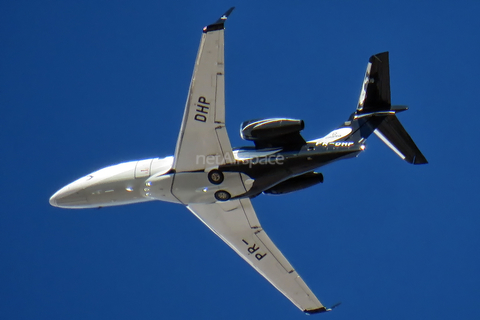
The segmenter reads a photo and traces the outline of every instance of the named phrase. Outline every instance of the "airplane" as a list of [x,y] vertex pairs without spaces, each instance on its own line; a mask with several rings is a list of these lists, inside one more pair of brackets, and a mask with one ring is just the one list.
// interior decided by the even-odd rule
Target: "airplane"
[[300,190],[323,182],[323,175],[314,170],[335,161],[357,157],[365,148],[367,139],[373,132],[402,159],[411,164],[426,164],[427,161],[398,119],[396,114],[407,110],[407,106],[391,106],[390,96],[389,53],[385,52],[370,56],[356,110],[338,127],[322,138],[306,141],[299,132],[304,128],[304,120],[284,118],[250,120],[242,123],[240,133],[244,140],[253,142],[254,146],[232,148],[225,125],[224,42],[225,21],[234,8],[232,7],[214,23],[204,27],[192,77],[174,156],[126,162],[104,168],[80,178],[57,191],[50,199],[50,204],[55,207],[76,209],[106,207],[158,200],[182,204],[303,312],[311,314],[329,311],[337,305],[328,308],[323,305],[272,241],[260,224],[250,199],[262,194],[284,194]]

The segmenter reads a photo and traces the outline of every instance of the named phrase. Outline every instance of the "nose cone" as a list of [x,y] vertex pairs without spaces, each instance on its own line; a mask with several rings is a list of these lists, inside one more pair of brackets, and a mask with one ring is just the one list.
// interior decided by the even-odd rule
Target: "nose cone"
[[49,201],[50,205],[55,207],[68,208],[83,208],[87,203],[87,199],[84,190],[77,188],[72,187],[71,185],[67,185],[67,186],[63,188],[58,191],[51,197]]
[[56,194],[55,194],[51,196],[49,200],[50,205],[56,207],[57,207],[56,196]]

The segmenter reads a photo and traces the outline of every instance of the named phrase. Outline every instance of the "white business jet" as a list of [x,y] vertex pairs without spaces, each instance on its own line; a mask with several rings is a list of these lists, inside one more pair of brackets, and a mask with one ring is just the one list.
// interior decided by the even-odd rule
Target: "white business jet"
[[334,307],[327,308],[321,303],[265,232],[261,225],[249,199],[262,194],[282,194],[303,189],[322,182],[324,175],[313,170],[337,160],[355,157],[365,149],[365,141],[373,132],[404,160],[413,164],[428,163],[395,115],[407,107],[391,106],[388,51],[372,56],[368,64],[357,108],[350,118],[325,137],[306,142],[300,134],[305,125],[301,119],[277,118],[245,121],[241,127],[241,135],[243,139],[254,142],[255,146],[232,149],[225,125],[224,68],[224,23],[234,8],[230,8],[217,22],[205,27],[202,35],[181,127],[174,156],[122,163],[99,170],[72,182],[55,193],[50,199],[50,204],[55,207],[79,209],[113,206],[156,200],[183,204],[197,217],[296,306],[307,314],[329,311]]

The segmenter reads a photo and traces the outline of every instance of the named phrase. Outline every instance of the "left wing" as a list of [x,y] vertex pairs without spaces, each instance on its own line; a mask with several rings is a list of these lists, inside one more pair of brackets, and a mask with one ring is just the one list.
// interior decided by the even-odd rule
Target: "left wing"
[[206,204],[190,204],[186,207],[248,263],[300,309],[307,313],[316,313],[328,311],[320,302],[261,227],[249,198],[229,201]]
[[[176,147],[173,169],[177,172],[205,170],[207,163],[223,164],[233,162],[232,150],[225,126],[225,103],[224,80],[224,23],[228,16],[235,8],[231,8],[216,22],[204,28],[196,60],[181,127]],[[206,160],[209,156],[212,160]]]

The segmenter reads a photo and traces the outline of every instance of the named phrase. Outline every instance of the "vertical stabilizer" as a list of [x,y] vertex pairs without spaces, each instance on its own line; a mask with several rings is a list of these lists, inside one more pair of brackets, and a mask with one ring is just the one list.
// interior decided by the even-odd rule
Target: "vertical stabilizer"
[[390,110],[391,104],[390,85],[389,62],[389,52],[383,52],[370,57],[367,67],[361,92],[357,108],[357,113],[366,113],[380,111]]

